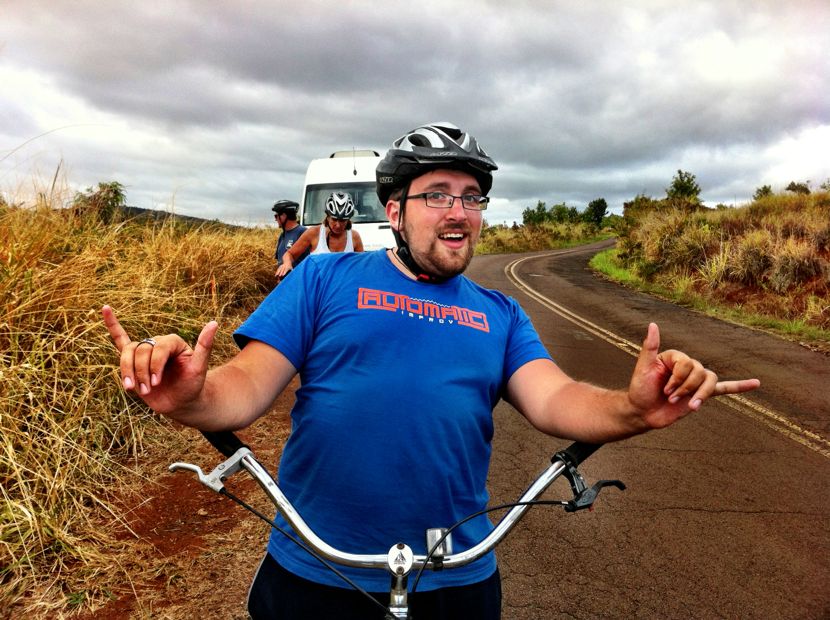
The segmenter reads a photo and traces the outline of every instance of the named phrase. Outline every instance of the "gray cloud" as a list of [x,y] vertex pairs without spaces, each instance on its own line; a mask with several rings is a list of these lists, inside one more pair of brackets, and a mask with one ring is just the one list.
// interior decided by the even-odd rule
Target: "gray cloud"
[[132,3],[124,1],[71,3],[11,0],[0,23],[0,73],[21,86],[0,92],[0,175],[36,160],[47,169],[63,158],[79,188],[114,179],[125,184],[130,202],[144,207],[173,202],[180,211],[233,221],[269,221],[268,206],[279,197],[297,197],[308,160],[351,147],[382,149],[403,132],[426,121],[449,120],[474,133],[499,163],[490,221],[521,219],[521,210],[539,200],[582,206],[601,196],[616,210],[637,193],[661,195],[678,168],[695,172],[707,201],[746,201],[758,185],[772,183],[782,187],[793,178],[769,178],[771,174],[796,175],[819,182],[830,176],[827,162],[817,158],[794,161],[790,141],[812,145],[809,135],[830,130],[830,109],[821,98],[830,86],[830,58],[825,41],[830,24],[830,8],[821,0],[782,4],[769,1],[643,2],[631,8],[604,3],[460,1],[407,3],[287,1]]

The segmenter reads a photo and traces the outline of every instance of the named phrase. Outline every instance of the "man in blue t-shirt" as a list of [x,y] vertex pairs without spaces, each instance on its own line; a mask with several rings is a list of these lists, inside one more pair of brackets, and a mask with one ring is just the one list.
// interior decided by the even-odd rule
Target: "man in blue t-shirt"
[[[275,219],[282,230],[278,238],[275,251],[275,258],[277,261],[277,269],[282,264],[284,255],[287,250],[291,248],[294,244],[306,230],[306,227],[299,224],[297,220],[298,203],[288,200],[280,200],[275,203],[272,208]],[[298,264],[310,254],[307,250],[296,260],[295,265]]]
[[[279,486],[311,528],[333,547],[357,553],[384,553],[399,539],[423,555],[425,528],[446,527],[486,506],[493,407],[503,397],[544,434],[594,443],[610,442],[669,425],[702,405],[710,396],[754,390],[758,380],[721,381],[699,362],[676,350],[659,351],[658,327],[651,323],[627,390],[608,390],[570,379],[551,359],[523,310],[508,296],[482,288],[462,275],[474,254],[496,165],[472,136],[445,122],[419,127],[395,141],[377,168],[377,190],[395,235],[397,247],[377,252],[312,256],[253,312],[234,335],[241,350],[230,362],[208,371],[208,359],[218,324],[207,323],[193,349],[176,334],[133,343],[106,305],[103,318],[121,355],[122,384],[158,412],[205,431],[245,428],[266,412],[295,375],[301,375],[288,438],[279,467]],[[382,613],[277,533],[273,533],[248,598],[252,618],[382,618]],[[426,574],[410,602],[414,617],[498,619],[502,590],[493,553],[461,568]],[[342,571],[379,600],[388,599],[389,576],[361,569],[347,569]],[[488,519],[479,516],[453,533],[455,548],[464,549],[481,539],[492,527]]]

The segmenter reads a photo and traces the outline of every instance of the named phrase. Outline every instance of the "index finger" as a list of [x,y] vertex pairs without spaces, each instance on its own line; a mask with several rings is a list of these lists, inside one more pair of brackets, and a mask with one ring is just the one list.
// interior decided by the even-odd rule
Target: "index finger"
[[117,319],[111,307],[105,304],[102,308],[102,314],[104,322],[117,349],[120,353],[124,347],[132,341]]
[[718,395],[742,393],[756,389],[760,386],[760,380],[752,378],[754,379],[735,380],[729,381],[721,381],[716,384],[715,390],[715,394]]

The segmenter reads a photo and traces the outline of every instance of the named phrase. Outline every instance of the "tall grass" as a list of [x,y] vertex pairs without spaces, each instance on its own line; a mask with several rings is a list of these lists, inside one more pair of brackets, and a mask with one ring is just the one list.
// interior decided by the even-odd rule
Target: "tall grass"
[[228,332],[257,304],[272,285],[272,231],[240,229],[211,225],[194,228],[169,219],[158,221],[123,220],[104,224],[95,211],[81,213],[56,208],[66,202],[52,192],[24,205],[13,206],[0,202],[0,553],[0,614],[17,612],[20,617],[56,617],[73,604],[89,607],[103,600],[138,567],[129,541],[119,540],[102,524],[120,519],[112,498],[140,476],[139,458],[147,442],[154,442],[164,424],[120,389],[117,374],[117,354],[100,319],[100,307],[106,303],[114,307],[133,338],[169,332],[173,325],[191,343],[206,321],[214,318],[225,324],[215,346],[215,357],[227,356],[234,348]]
[[[694,298],[701,307],[714,304],[725,311],[738,310],[745,318],[753,314],[752,323],[776,327],[781,331],[820,340],[830,340],[830,239],[830,192],[820,192],[807,195],[771,195],[740,208],[692,211],[675,208],[656,202],[651,209],[628,218],[626,231],[619,241],[616,254],[617,270],[624,269],[654,290],[659,289],[674,297]],[[612,260],[606,257],[594,264],[602,271]]]

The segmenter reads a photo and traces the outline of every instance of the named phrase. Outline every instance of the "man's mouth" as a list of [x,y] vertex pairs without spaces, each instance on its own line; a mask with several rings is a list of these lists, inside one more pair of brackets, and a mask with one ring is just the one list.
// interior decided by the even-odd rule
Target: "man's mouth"
[[448,233],[439,234],[438,237],[443,240],[452,241],[462,241],[466,236],[466,234],[461,232],[446,232]]

